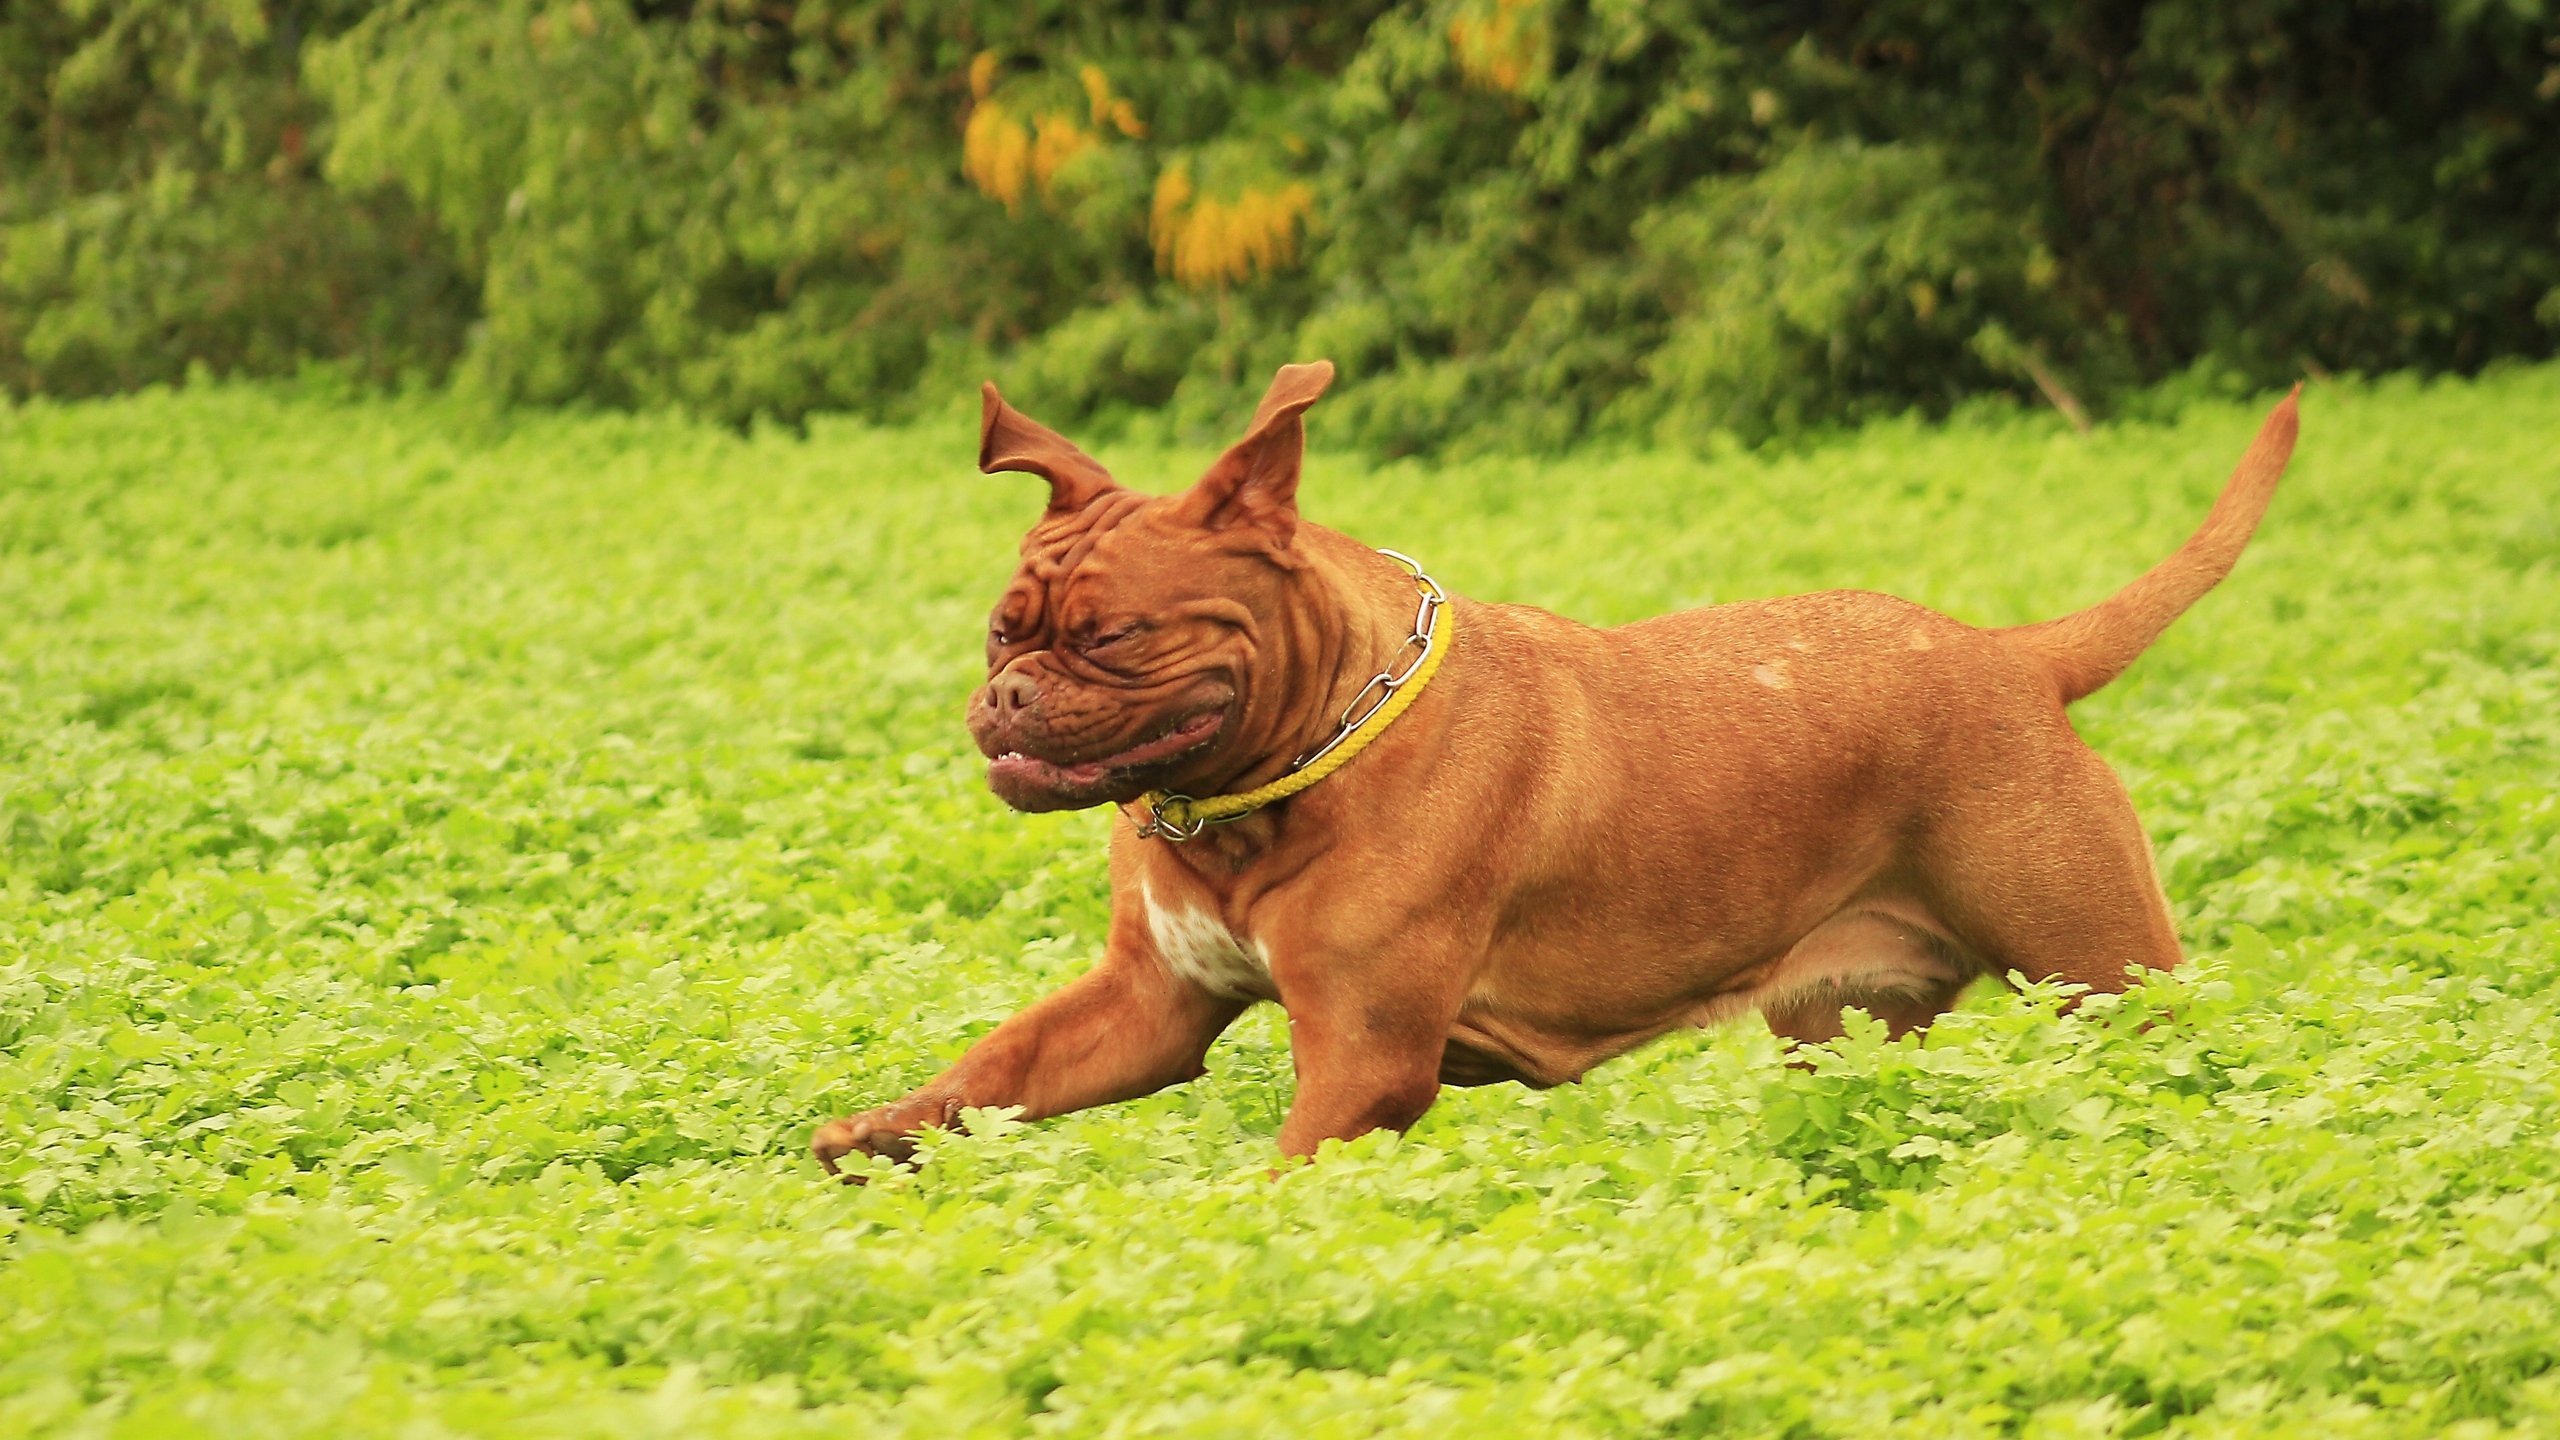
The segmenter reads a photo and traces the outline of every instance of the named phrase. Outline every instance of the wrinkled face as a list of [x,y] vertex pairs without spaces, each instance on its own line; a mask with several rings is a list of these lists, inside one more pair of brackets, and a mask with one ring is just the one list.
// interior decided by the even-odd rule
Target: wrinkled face
[[1052,485],[1049,510],[1023,541],[1021,565],[989,619],[988,680],[969,701],[968,721],[997,795],[1018,810],[1045,811],[1132,800],[1148,791],[1208,780],[1241,744],[1255,684],[1257,624],[1274,614],[1288,570],[1303,433],[1299,417],[1331,381],[1332,366],[1321,363],[1283,367],[1246,433],[1189,491],[1160,499],[1120,488],[1090,456],[1004,404],[992,385],[986,386],[979,468],[1039,474]]
[[1234,731],[1252,682],[1257,604],[1272,587],[1247,556],[1200,544],[1171,499],[1152,499],[1122,490],[1071,516],[1046,520],[1025,540],[1024,561],[990,618],[987,640],[989,679],[971,698],[967,717],[997,795],[1018,810],[1043,811],[1126,801],[1199,772]]

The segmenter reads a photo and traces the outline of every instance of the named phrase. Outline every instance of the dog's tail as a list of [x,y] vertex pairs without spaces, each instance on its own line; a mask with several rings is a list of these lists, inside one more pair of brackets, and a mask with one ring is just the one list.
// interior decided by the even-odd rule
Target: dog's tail
[[2177,619],[2230,571],[2263,515],[2296,444],[2300,385],[2273,409],[2200,528],[2175,552],[2106,601],[2064,617],[1994,632],[2038,658],[2053,678],[2066,704],[2091,694],[2116,678]]

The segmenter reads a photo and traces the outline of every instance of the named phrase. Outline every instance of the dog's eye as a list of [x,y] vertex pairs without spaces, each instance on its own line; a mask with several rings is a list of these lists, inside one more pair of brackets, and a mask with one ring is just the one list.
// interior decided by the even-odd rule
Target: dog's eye
[[1133,621],[1085,641],[1082,648],[1089,651],[1103,649],[1135,637],[1144,628],[1142,623]]

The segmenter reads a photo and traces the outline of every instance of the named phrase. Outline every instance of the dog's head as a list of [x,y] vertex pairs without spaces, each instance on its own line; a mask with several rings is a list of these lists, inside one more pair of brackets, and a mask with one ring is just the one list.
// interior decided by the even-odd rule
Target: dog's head
[[1239,769],[1240,752],[1256,743],[1245,720],[1285,645],[1276,643],[1284,589],[1300,561],[1292,549],[1304,435],[1300,414],[1331,384],[1333,366],[1322,362],[1281,368],[1241,439],[1187,491],[1160,498],[1125,489],[1071,443],[1004,404],[992,383],[984,388],[980,469],[1037,473],[1051,483],[1051,503],[1021,544],[1022,563],[989,620],[988,680],[969,701],[968,721],[997,795],[1019,811],[1047,811],[1123,801]]

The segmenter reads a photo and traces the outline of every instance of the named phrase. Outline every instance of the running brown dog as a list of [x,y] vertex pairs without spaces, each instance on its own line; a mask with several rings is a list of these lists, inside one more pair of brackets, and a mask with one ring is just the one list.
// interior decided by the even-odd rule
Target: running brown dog
[[1189,490],[1159,499],[1118,486],[1094,460],[985,391],[980,469],[1042,475],[1052,491],[987,636],[989,675],[967,712],[997,795],[1023,812],[1121,804],[1110,842],[1111,927],[1095,968],[997,1027],[940,1076],[900,1101],[819,1127],[812,1148],[831,1173],[853,1151],[906,1160],[918,1129],[951,1124],[963,1107],[1019,1106],[1027,1120],[1143,1095],[1199,1076],[1214,1038],[1257,999],[1286,1007],[1298,1087],[1279,1144],[1293,1158],[1332,1138],[1412,1124],[1446,1083],[1558,1085],[1671,1029],[1760,1011],[1777,1034],[1810,1043],[1842,1034],[1841,1007],[1862,1005],[1899,1034],[1931,1022],[1979,974],[2059,979],[2108,993],[2182,958],[2148,844],[2119,779],[2073,732],[2064,707],[2111,681],[2230,569],[2267,506],[2297,435],[2297,391],[2272,412],[2201,528],[2170,557],[2104,603],[2055,621],[1985,631],[1880,593],[1842,592],[1715,606],[1600,631],[1529,607],[1452,600],[1438,674],[1339,774],[1187,840],[1149,831],[1146,793],[1229,796],[1278,780],[1332,737],[1371,678],[1414,665],[1417,580],[1393,559],[1297,515],[1305,411],[1333,378],[1322,362],[1282,368],[1242,439]]

